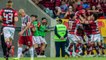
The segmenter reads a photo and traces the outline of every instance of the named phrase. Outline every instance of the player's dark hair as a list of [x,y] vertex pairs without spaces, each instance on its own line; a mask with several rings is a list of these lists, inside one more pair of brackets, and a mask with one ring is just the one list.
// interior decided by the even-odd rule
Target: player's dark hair
[[7,7],[11,8],[13,4],[14,3],[10,0],[6,3],[6,4]]
[[76,14],[72,14],[71,13],[70,18],[73,18],[75,15]]
[[98,19],[98,15],[94,13],[93,16],[94,16],[94,20],[97,20]]
[[33,17],[37,18],[39,16],[35,15],[31,15],[31,17]]
[[10,0],[6,3],[12,3],[12,0]]
[[42,20],[46,19],[47,18],[43,17]]
[[58,22],[61,23],[62,23],[62,19],[59,19]]

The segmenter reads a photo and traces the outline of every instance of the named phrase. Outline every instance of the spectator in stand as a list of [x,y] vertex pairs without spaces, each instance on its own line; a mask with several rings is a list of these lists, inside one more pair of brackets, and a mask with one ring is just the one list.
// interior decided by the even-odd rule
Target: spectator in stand
[[65,19],[69,19],[70,15],[74,13],[73,8],[72,6],[69,6],[68,10],[65,15],[64,17]]
[[68,7],[68,6],[65,1],[62,1],[60,7],[63,11],[67,11]]
[[84,3],[80,0],[77,0],[76,3],[78,5],[80,5]]
[[45,4],[45,0],[39,0],[38,4],[37,4],[43,11],[45,9],[44,2]]
[[80,0],[77,0],[75,4],[76,4],[75,8],[76,6],[76,11],[83,9],[82,8],[82,4],[84,3]]
[[92,6],[91,8],[91,12],[94,13],[95,13],[99,12],[96,7],[97,6]]
[[86,9],[90,7],[89,3],[85,1],[86,2],[83,2],[82,6],[85,10]]
[[76,10],[77,11],[82,10],[82,5],[77,5]]
[[99,17],[102,18],[104,16],[103,9],[102,9],[100,4],[97,5],[97,10],[99,11],[98,14]]
[[54,14],[55,18],[58,18],[56,17],[60,18],[61,10],[61,8],[59,7],[55,7]]
[[71,0],[68,2],[70,3],[68,4],[73,6],[73,10],[75,11],[76,9],[76,3],[75,5],[76,1],[75,0]]
[[61,2],[61,0],[55,0],[55,6],[60,6]]
[[99,12],[97,8],[95,7],[97,6],[93,6],[92,5],[91,10],[88,11],[92,14],[93,14],[98,17],[98,12]]
[[62,1],[61,4],[60,9],[61,7],[61,11],[60,18],[64,18],[64,16],[68,8],[68,4],[67,6],[66,2]]
[[45,12],[51,17],[55,16],[53,14],[53,10],[48,9],[50,8],[45,8]]
[[69,5],[70,0],[62,0],[68,5]]

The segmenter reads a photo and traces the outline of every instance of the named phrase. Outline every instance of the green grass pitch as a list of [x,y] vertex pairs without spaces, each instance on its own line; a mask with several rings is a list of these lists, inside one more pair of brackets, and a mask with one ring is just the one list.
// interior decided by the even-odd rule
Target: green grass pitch
[[[71,57],[73,58],[36,58],[33,60],[106,60],[106,57],[75,57],[77,58],[73,57],[75,58]],[[19,60],[30,60],[30,58],[22,58]],[[6,60],[4,58],[0,58],[0,60]],[[9,60],[15,60],[13,58],[9,58]]]

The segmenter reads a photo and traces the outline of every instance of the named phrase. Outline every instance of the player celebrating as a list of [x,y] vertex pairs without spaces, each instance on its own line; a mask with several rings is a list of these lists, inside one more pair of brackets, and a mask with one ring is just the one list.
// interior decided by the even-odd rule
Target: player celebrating
[[21,17],[22,23],[21,31],[19,33],[20,37],[18,41],[18,58],[19,60],[22,55],[22,46],[25,45],[28,47],[31,55],[31,60],[35,59],[34,58],[33,48],[32,45],[33,47],[32,40],[32,34],[30,29],[31,21],[30,17],[25,13],[24,9],[20,9],[19,12],[22,18]]
[[37,54],[37,57],[39,57],[40,51],[40,44],[42,43],[40,43],[39,30],[38,31],[39,26],[40,26],[38,21],[37,20],[37,16],[35,15],[31,15],[32,24],[33,28],[32,26],[33,39],[33,42],[35,50]]
[[[92,33],[91,37],[91,41],[95,44],[95,49],[98,55],[100,55],[100,50],[99,52],[100,48],[102,50],[102,54],[104,54],[103,48],[104,48],[101,43],[101,39],[102,41],[101,37],[100,32],[98,28],[97,21],[96,22],[97,18],[94,13],[91,17],[94,19],[92,20],[91,20],[89,24],[90,24]],[[99,49],[99,50],[98,51],[98,49]]]
[[40,40],[41,44],[40,53],[41,57],[47,57],[43,54],[45,53],[45,49],[47,45],[47,43],[45,39],[46,32],[48,31],[47,28],[47,19],[44,17],[43,16],[40,27],[39,28],[40,33],[39,31],[40,35]]
[[[90,21],[91,18],[90,17],[91,15],[88,16],[88,15],[85,14],[85,12],[83,14],[80,15],[80,17],[79,17],[82,22],[82,25],[83,25],[84,32],[86,37],[85,40],[86,42],[85,45],[87,48],[84,47],[84,45],[83,45],[83,55],[84,55],[84,51],[87,50],[87,55],[89,55],[90,54],[90,52],[93,54],[91,47],[92,48],[92,45],[90,41],[91,41],[90,35],[91,35],[92,31],[91,31],[91,28],[88,21]],[[89,18],[90,18],[90,19]],[[89,20],[88,20],[89,19]]]
[[[12,44],[12,41],[14,36],[15,28],[15,24],[18,20],[18,16],[17,18],[18,15],[16,11],[16,9],[15,11],[12,7],[13,4],[12,1],[9,0],[7,4],[6,3],[6,8],[1,9],[0,12],[0,20],[2,21],[3,31],[5,41],[4,46],[5,49],[2,50],[7,53],[4,53],[4,54],[6,58],[6,60],[8,60],[9,52],[11,48]],[[6,45],[5,46],[5,44],[6,44]]]
[[77,27],[79,22],[79,20],[77,19],[75,14],[71,14],[70,16],[69,27],[69,34],[68,34],[70,42],[71,45],[68,46],[71,46],[70,50],[71,48],[70,52],[71,50],[70,55],[76,56],[74,55],[76,55],[75,51],[76,53],[75,49],[76,50],[75,48],[77,43],[78,44],[79,39],[77,35],[76,36],[77,31]]

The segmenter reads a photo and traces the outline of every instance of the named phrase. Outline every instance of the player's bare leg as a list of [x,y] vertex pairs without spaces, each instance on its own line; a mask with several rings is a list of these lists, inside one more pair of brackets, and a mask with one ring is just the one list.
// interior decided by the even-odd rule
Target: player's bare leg
[[87,55],[90,55],[90,53],[92,50],[92,48],[93,42],[89,42],[88,44],[87,42],[87,48],[86,46],[87,50]]
[[37,56],[38,57],[40,53],[40,48],[38,44],[36,43],[35,42],[34,47],[35,51]]
[[12,57],[14,57],[15,53],[14,49],[16,48],[13,46],[11,46],[10,52]]
[[99,42],[98,45],[99,45],[99,49],[102,55],[104,55],[105,54],[104,49],[103,43],[101,42]]
[[99,47],[97,42],[95,42],[95,49],[98,56],[100,54]]
[[43,55],[45,58],[45,49],[47,45],[48,44],[42,43],[41,46],[40,51],[40,55]]
[[26,47],[22,52],[22,54],[25,54],[29,49],[29,47]]

